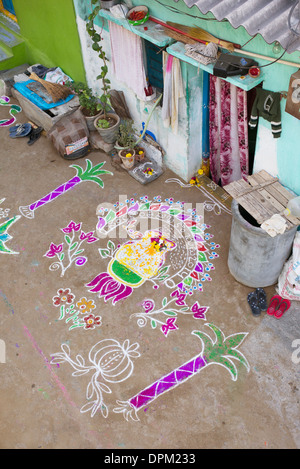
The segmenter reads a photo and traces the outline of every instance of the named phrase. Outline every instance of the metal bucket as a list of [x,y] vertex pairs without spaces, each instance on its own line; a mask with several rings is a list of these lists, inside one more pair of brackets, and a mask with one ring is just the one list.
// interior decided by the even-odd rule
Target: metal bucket
[[294,238],[297,230],[297,226],[285,231],[284,233],[272,237],[257,225],[254,219],[233,199],[232,206],[232,219],[231,234],[228,258],[228,265],[231,275],[239,282],[245,285],[253,288],[270,286],[276,284],[284,264],[291,254]]

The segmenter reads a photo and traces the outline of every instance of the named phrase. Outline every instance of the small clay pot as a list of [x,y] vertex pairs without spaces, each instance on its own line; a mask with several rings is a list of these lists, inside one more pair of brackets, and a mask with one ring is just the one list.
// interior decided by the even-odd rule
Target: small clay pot
[[145,152],[143,148],[142,147],[138,147],[137,149],[136,147],[135,154],[136,152],[135,156],[135,160],[138,162],[142,162],[144,160],[145,156]]
[[[126,149],[122,150],[120,150],[118,154],[121,159],[123,164],[126,169],[130,169],[134,166],[135,162],[135,154],[136,156],[135,150],[131,149],[132,150]],[[125,156],[127,155],[132,155],[130,156]]]

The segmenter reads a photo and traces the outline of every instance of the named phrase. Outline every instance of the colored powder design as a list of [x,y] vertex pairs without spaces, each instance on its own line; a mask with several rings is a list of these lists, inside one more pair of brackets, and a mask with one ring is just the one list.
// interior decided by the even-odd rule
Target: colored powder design
[[166,253],[176,247],[175,243],[167,239],[158,231],[148,231],[144,233],[143,237],[137,240],[133,240],[123,245],[118,249],[108,265],[108,272],[100,274],[85,286],[89,287],[91,292],[98,293],[99,297],[103,297],[105,302],[111,299],[113,304],[131,295],[133,289],[142,285],[145,281],[154,277],[165,262]]
[[[113,304],[129,296],[133,291],[147,280],[151,280],[156,290],[161,284],[173,289],[179,289],[182,294],[187,293],[191,295],[196,291],[202,291],[204,281],[211,281],[210,270],[214,270],[213,259],[218,257],[216,250],[221,246],[213,242],[208,242],[213,235],[205,232],[209,225],[204,224],[202,215],[197,214],[196,209],[187,209],[184,202],[174,202],[172,198],[165,199],[163,203],[159,195],[151,201],[145,195],[138,200],[130,199],[123,203],[114,205],[115,209],[99,206],[97,210],[98,220],[96,227],[96,232],[100,239],[109,236],[112,231],[114,237],[118,228],[125,228],[128,234],[134,240],[128,242],[112,253],[109,244],[115,244],[110,240],[106,249],[98,249],[102,258],[111,258],[106,272],[99,273],[93,280],[86,285],[92,292],[97,293],[107,301],[113,298]],[[150,222],[157,222],[166,228],[161,229],[147,230],[143,232],[135,231],[136,223],[146,221]],[[167,252],[172,253],[176,249],[176,253],[166,257]],[[165,259],[169,259],[169,265],[165,265]],[[174,229],[170,230],[171,225]]]
[[0,105],[5,106],[10,106],[9,114],[11,115],[11,119],[4,119],[0,120],[0,127],[7,127],[15,123],[16,119],[16,114],[20,113],[23,109],[19,106],[14,104],[10,104],[9,105],[10,101],[9,97],[5,96],[1,96],[0,99]]
[[132,397],[127,401],[117,401],[118,407],[114,408],[114,413],[122,413],[125,419],[139,420],[137,413],[140,409],[147,405],[161,395],[169,391],[197,374],[208,366],[213,364],[221,366],[228,370],[233,381],[236,381],[238,377],[238,369],[234,362],[235,360],[249,371],[250,367],[248,362],[244,355],[237,349],[247,335],[247,333],[238,333],[225,337],[224,333],[216,326],[212,324],[206,324],[215,333],[215,340],[212,340],[210,336],[201,331],[193,331],[192,334],[196,335],[200,340],[202,344],[202,352],[190,360],[156,381],[146,388]]

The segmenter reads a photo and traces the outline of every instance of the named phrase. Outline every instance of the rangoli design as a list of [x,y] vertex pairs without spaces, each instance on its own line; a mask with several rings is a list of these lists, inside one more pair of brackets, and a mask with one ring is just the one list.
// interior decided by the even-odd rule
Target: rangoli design
[[0,224],[0,253],[13,254],[18,254],[18,253],[8,248],[6,245],[7,242],[13,238],[8,234],[8,230],[12,224],[13,224],[21,217],[19,216],[15,216]]
[[134,365],[133,360],[140,356],[139,347],[138,343],[130,344],[129,340],[125,340],[122,344],[116,340],[112,339],[105,339],[96,343],[91,349],[88,356],[90,364],[86,364],[84,359],[80,354],[76,355],[75,360],[71,358],[71,353],[70,348],[66,343],[61,346],[62,352],[52,354],[51,364],[69,363],[75,371],[71,375],[78,377],[93,372],[93,375],[87,387],[86,394],[86,398],[89,402],[82,406],[80,411],[83,413],[90,412],[92,418],[99,410],[105,419],[108,415],[108,407],[104,401],[104,394],[111,394],[111,388],[105,383],[120,383],[128,379],[131,375],[134,369]]
[[106,174],[114,174],[109,171],[101,169],[106,162],[103,162],[98,164],[93,167],[92,162],[88,159],[86,159],[86,168],[84,171],[79,165],[72,165],[69,167],[75,168],[77,172],[76,176],[75,176],[65,183],[61,185],[49,193],[45,196],[31,204],[27,206],[18,207],[22,215],[28,218],[34,218],[34,213],[36,209],[54,200],[58,197],[62,195],[84,181],[88,181],[96,183],[99,187],[103,188],[104,184],[100,176]]
[[219,215],[223,212],[230,214],[232,213],[230,209],[226,204],[225,200],[231,198],[225,191],[222,195],[222,200],[221,200],[213,194],[221,189],[215,182],[211,181],[207,187],[210,189],[210,192],[207,191],[204,186],[200,185],[194,186],[191,184],[187,184],[176,178],[171,178],[165,181],[167,183],[178,183],[181,187],[186,188],[195,187],[202,192],[202,194],[209,200],[205,200],[203,204],[205,210],[209,212],[213,211],[215,215]]
[[197,300],[190,308],[185,302],[186,294],[181,293],[179,290],[175,290],[171,295],[172,298],[168,301],[166,296],[162,301],[162,306],[156,310],[155,303],[152,299],[147,299],[143,301],[142,306],[144,311],[142,312],[131,314],[130,318],[136,318],[139,327],[145,327],[149,322],[154,330],[157,326],[166,337],[170,331],[174,331],[178,329],[176,322],[178,315],[182,314],[187,315],[193,315],[194,318],[206,320],[206,313],[210,307],[205,306],[205,307],[199,305]]
[[215,333],[215,341],[212,340],[210,336],[203,332],[193,330],[192,334],[196,335],[200,340],[202,344],[202,350],[200,354],[192,358],[192,359],[161,378],[143,390],[126,401],[117,400],[118,407],[113,408],[115,413],[122,413],[125,419],[139,420],[137,413],[142,408],[149,404],[162,394],[163,394],[194,376],[204,369],[208,366],[214,364],[223,366],[229,371],[233,380],[237,381],[238,373],[235,363],[232,361],[236,359],[239,363],[244,365],[249,372],[250,368],[249,363],[241,352],[237,350],[238,346],[243,342],[248,333],[241,333],[233,334],[227,337],[224,334],[219,328],[212,324],[206,324]]
[[64,320],[66,324],[70,324],[69,329],[70,331],[76,328],[82,328],[85,330],[92,330],[102,325],[102,320],[101,316],[95,314],[95,310],[96,306],[93,300],[89,300],[85,297],[82,297],[75,303],[75,295],[72,293],[70,288],[60,288],[52,299],[53,304],[60,312],[59,321]]
[[85,241],[88,243],[93,243],[99,239],[94,236],[94,231],[86,233],[81,229],[82,224],[80,223],[76,224],[73,220],[65,227],[60,230],[65,234],[64,239],[65,241],[66,251],[64,251],[64,243],[59,244],[57,245],[51,242],[49,249],[44,256],[50,258],[56,258],[57,260],[50,265],[49,270],[53,271],[61,269],[61,277],[65,275],[66,270],[71,267],[74,262],[76,266],[83,266],[87,260],[86,256],[81,255],[84,251],[82,245]]
[[11,119],[4,119],[0,120],[0,127],[7,127],[13,124],[16,120],[16,114],[20,113],[23,109],[18,105],[13,104],[9,104],[10,102],[10,98],[6,96],[1,96],[0,99],[0,105],[5,106],[10,106],[9,114],[11,115]]
[[[8,212],[9,214],[10,209],[6,208],[7,209],[0,208],[0,218],[4,218],[8,217]],[[0,204],[5,201],[5,198],[4,198],[0,200]]]
[[[148,201],[148,197],[144,196],[138,201],[131,199],[122,204],[115,204],[113,209],[98,208],[99,215],[96,232],[100,239],[107,237],[112,233],[116,236],[116,229],[126,231],[131,240],[123,244],[119,243],[116,248],[114,243],[110,240],[105,248],[99,250],[101,258],[110,258],[106,272],[101,272],[86,285],[90,292],[96,293],[106,301],[111,300],[113,305],[131,295],[134,290],[148,281],[152,282],[153,288],[157,289],[161,284],[171,289],[178,289],[182,292],[191,294],[195,291],[203,291],[203,282],[212,280],[209,273],[214,267],[212,260],[219,255],[215,252],[219,245],[209,241],[213,235],[204,232],[209,226],[202,223],[202,216],[197,215],[195,210],[184,211],[184,202],[179,202],[174,203],[173,199],[167,199],[162,203],[160,197],[156,197],[154,201]],[[157,225],[155,229],[149,229],[153,225]]]

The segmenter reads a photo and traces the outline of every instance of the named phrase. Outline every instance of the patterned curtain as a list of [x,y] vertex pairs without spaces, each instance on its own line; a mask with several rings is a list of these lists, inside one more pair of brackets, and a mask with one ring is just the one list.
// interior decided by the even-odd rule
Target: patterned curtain
[[247,106],[247,95],[245,91],[217,77],[210,75],[210,110],[209,114],[210,120],[209,128],[210,152],[210,168],[212,179],[217,184],[220,182],[222,186],[243,178],[245,179],[249,172],[248,137]]

